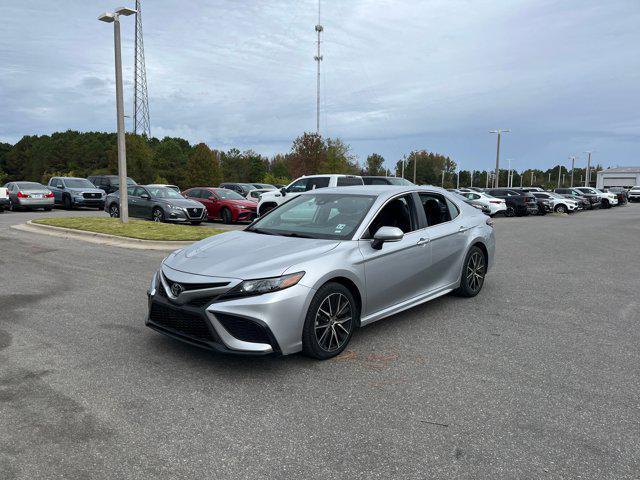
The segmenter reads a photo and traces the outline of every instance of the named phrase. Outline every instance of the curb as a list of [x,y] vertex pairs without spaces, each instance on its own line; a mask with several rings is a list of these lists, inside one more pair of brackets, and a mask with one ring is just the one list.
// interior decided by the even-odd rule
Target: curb
[[91,243],[132,249],[155,250],[173,250],[193,244],[196,241],[157,241],[129,238],[108,234],[93,232],[89,232],[61,227],[37,224],[28,221],[26,224],[12,225],[11,228],[22,231],[48,235],[62,238],[79,240]]

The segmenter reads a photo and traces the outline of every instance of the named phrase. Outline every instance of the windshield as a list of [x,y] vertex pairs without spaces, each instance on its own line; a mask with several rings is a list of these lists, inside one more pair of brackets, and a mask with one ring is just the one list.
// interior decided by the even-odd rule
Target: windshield
[[64,183],[67,188],[96,188],[92,183],[85,179],[64,179]]
[[553,192],[548,192],[546,193],[552,197],[560,199],[564,199],[565,197],[563,195]]
[[165,187],[146,187],[152,197],[162,198],[177,199],[181,199],[185,198],[182,195],[171,188]]
[[226,189],[218,189],[217,191],[216,189],[216,193],[221,199],[236,200],[247,200],[243,196],[234,191]]
[[[127,185],[137,185],[137,183],[132,179],[128,177],[127,178]],[[119,178],[116,178],[112,180],[111,185],[116,186],[120,185],[119,184]]]
[[38,183],[32,182],[16,182],[17,187],[22,190],[44,189],[46,189],[47,188]]
[[280,235],[286,236],[323,239],[347,239],[351,237],[369,210],[376,197],[367,195],[349,195],[336,193],[330,194],[317,194],[301,195],[287,202],[266,216],[259,219],[246,230],[260,233]]

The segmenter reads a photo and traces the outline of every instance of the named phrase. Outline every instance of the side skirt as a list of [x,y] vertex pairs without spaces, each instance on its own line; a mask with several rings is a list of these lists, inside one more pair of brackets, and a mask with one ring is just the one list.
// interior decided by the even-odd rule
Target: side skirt
[[366,325],[411,308],[449,293],[459,286],[457,284],[452,284],[434,291],[428,292],[409,299],[402,302],[361,318],[361,327]]

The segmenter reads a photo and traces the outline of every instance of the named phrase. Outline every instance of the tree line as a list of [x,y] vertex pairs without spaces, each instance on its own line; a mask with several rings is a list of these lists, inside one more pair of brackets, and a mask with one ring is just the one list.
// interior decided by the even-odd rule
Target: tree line
[[[184,189],[196,186],[217,185],[221,182],[243,182],[286,183],[303,175],[322,173],[337,173],[367,175],[394,175],[413,180],[418,184],[442,185],[446,188],[471,185],[472,171],[460,171],[458,180],[457,163],[447,156],[424,150],[413,151],[397,162],[393,173],[384,168],[385,158],[376,153],[370,154],[361,165],[347,144],[339,138],[324,138],[314,133],[304,133],[294,140],[289,152],[274,155],[270,158],[250,150],[241,151],[235,148],[224,151],[211,148],[202,142],[194,145],[179,137],[152,138],[131,134],[126,134],[127,163],[128,175],[140,183],[163,183],[174,184]],[[85,177],[95,174],[117,174],[117,146],[115,133],[66,131],[45,135],[25,136],[15,144],[0,143],[0,185],[7,181],[24,180],[47,182],[50,177],[63,175]],[[528,170],[522,173],[514,172],[513,186],[519,186],[521,174],[525,187],[530,184],[556,186],[559,165],[547,170]],[[492,173],[488,171],[474,171],[472,185],[484,187],[491,178]],[[507,186],[507,170],[500,170],[500,186]],[[574,173],[574,185],[585,171],[576,169]],[[565,176],[563,184],[568,184],[569,173],[563,168]]]

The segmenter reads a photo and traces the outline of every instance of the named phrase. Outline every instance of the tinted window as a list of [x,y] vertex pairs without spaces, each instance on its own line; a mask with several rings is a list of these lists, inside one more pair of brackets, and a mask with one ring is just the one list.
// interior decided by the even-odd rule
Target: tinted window
[[309,178],[307,184],[306,189],[307,191],[312,190],[314,190],[318,188],[325,188],[329,186],[329,181],[330,181],[329,177],[317,177],[315,178]]
[[411,232],[417,228],[417,216],[415,210],[415,206],[411,194],[407,194],[393,199],[388,202],[378,214],[371,223],[364,238],[373,238],[378,229],[385,226],[400,228],[405,233]]
[[127,194],[130,196],[134,196],[134,191],[135,193],[136,187],[134,186],[130,186],[128,187],[127,188]]
[[388,185],[389,183],[386,179],[380,178],[364,178],[363,180],[366,185]]
[[[174,189],[166,187],[148,187],[148,191],[150,196],[158,198],[176,199],[180,199],[185,198],[181,194],[175,191]],[[146,192],[140,187],[137,188],[141,191],[140,195]]]
[[92,183],[85,179],[72,179],[68,178],[64,180],[64,184],[69,188],[95,188],[95,187]]
[[216,191],[217,196],[223,199],[234,200],[246,200],[243,196],[232,190],[221,189]]
[[446,202],[448,207],[450,219],[453,219],[457,217],[459,213],[459,211],[456,205],[448,199],[446,199]]
[[288,187],[288,191],[294,193],[298,193],[303,192],[307,190],[306,186],[307,186],[308,179],[304,178],[299,180],[295,182],[290,186]]
[[15,186],[16,185],[18,189],[25,190],[41,189],[45,188],[44,186],[38,183],[32,182],[16,182]]
[[[427,220],[427,225],[432,226],[449,221],[452,219],[451,213],[448,202],[442,195],[431,193],[420,193],[419,195]],[[458,212],[456,207],[455,212],[456,217]]]
[[[361,185],[363,184],[361,179],[356,177],[338,177],[337,182],[337,186],[348,186]],[[328,187],[328,182],[327,185]]]

